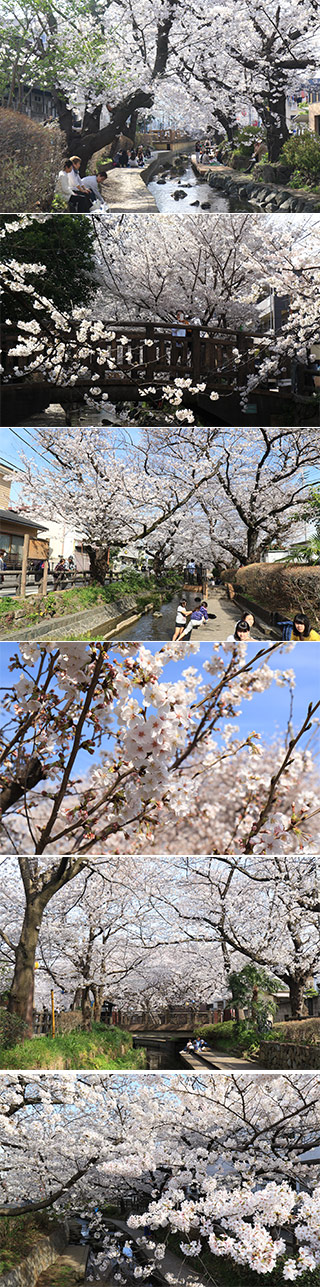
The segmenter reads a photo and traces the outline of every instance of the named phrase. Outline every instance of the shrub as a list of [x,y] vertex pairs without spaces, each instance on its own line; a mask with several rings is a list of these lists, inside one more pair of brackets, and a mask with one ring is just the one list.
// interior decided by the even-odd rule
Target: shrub
[[23,1041],[26,1031],[26,1025],[22,1019],[17,1015],[9,1013],[7,1009],[0,1007],[0,1047],[7,1048]]
[[248,1023],[244,1021],[227,1020],[221,1023],[198,1026],[195,1030],[195,1035],[203,1039],[211,1047],[215,1047],[230,1053],[241,1053],[246,1051],[252,1055],[257,1055],[259,1051],[260,1036],[252,1023]]
[[282,563],[268,564],[250,564],[240,569],[234,574],[231,570],[227,578],[248,600],[262,606],[271,612],[275,612],[293,617],[296,612],[304,611],[310,618],[312,627],[319,630],[320,624],[320,566],[288,565]]
[[306,182],[316,187],[320,181],[320,140],[317,135],[306,130],[303,134],[290,137],[283,146],[280,159],[288,163],[291,168],[291,183],[295,186],[301,186]]
[[255,144],[263,141],[263,132],[259,126],[251,126],[249,125],[244,127],[236,134],[235,139],[237,153],[249,157],[253,155]]
[[293,1042],[299,1044],[316,1045],[320,1045],[320,1017],[311,1017],[306,1019],[285,1021],[275,1025],[269,1037],[270,1040],[285,1042]]
[[53,199],[56,176],[62,164],[62,159],[66,149],[65,139],[57,125],[47,130],[24,114],[0,107],[0,166],[1,170],[0,193],[0,208],[9,213],[26,211],[49,210]]

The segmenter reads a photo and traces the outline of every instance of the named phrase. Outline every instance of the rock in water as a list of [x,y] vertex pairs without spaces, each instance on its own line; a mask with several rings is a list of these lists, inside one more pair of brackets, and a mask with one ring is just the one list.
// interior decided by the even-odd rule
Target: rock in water
[[177,189],[173,194],[173,198],[177,201],[177,200],[185,198],[187,194],[184,190],[180,189],[182,190]]

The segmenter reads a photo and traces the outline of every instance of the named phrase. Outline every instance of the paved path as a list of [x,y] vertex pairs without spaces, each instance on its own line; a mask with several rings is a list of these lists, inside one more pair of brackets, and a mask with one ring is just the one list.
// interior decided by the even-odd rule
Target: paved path
[[[177,1255],[168,1250],[161,1261],[157,1261],[157,1275],[162,1277],[165,1283],[169,1275],[172,1283],[172,1278],[183,1287],[205,1287],[207,1280],[188,1265],[187,1261],[183,1262]],[[143,1235],[143,1226],[134,1230],[129,1227],[125,1221],[108,1219],[106,1223],[109,1227],[116,1228],[124,1232],[133,1242]],[[146,1247],[138,1248],[142,1259],[148,1261],[153,1260],[153,1253],[148,1251]]]
[[[225,590],[218,588],[208,592],[207,600],[208,604],[208,611],[216,614],[216,620],[209,620],[205,626],[197,628],[194,632],[193,638],[202,641],[210,642],[215,640],[220,641],[226,640],[229,635],[233,633],[235,625],[242,615],[242,610],[232,602],[227,599]],[[253,638],[260,639],[265,637],[262,632],[255,628],[253,632]]]
[[195,1069],[202,1067],[202,1069],[210,1068],[221,1071],[230,1072],[241,1070],[249,1071],[256,1066],[252,1061],[243,1059],[232,1055],[210,1053],[206,1051],[204,1056],[199,1055],[181,1050],[180,1056],[188,1067]]
[[106,181],[102,186],[102,193],[110,212],[141,213],[158,213],[156,203],[143,180],[139,170],[127,168],[115,168],[109,172]]

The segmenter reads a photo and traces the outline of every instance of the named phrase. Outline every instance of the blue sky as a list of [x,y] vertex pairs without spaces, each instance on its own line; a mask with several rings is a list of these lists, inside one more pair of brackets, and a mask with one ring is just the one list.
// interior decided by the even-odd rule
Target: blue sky
[[[14,429],[7,427],[3,427],[1,437],[1,454],[6,461],[18,468],[22,467],[21,454],[22,450],[29,459],[35,458],[39,465],[41,457],[54,468],[54,462],[50,454],[39,450],[37,442],[37,430],[32,428],[23,428]],[[304,471],[306,480],[311,483],[317,483],[320,479],[320,469],[313,468]],[[20,483],[12,485],[11,498],[11,503],[17,503],[20,489]],[[129,432],[133,438],[140,436],[132,427]]]
[[[293,725],[296,732],[306,715],[308,702],[320,700],[320,645],[304,643],[296,645],[292,651],[279,650],[271,656],[269,663],[272,669],[291,669],[295,672],[296,682],[293,717]],[[282,738],[286,727],[289,709],[289,695],[287,689],[274,685],[262,694],[256,694],[250,702],[243,701],[242,712],[237,722],[241,730],[241,734],[245,735],[254,730],[260,734],[263,741],[269,744],[273,741]],[[203,643],[199,653],[188,655],[185,660],[175,663],[170,661],[163,671],[163,679],[177,682],[187,665],[201,670],[204,662],[212,655],[212,645]],[[10,658],[20,645],[3,641],[0,645],[1,677],[1,686],[12,685],[13,675],[7,670]],[[93,758],[83,751],[79,754],[76,764],[77,772],[85,772],[93,763]],[[247,656],[254,656],[263,645],[258,643],[248,645]],[[320,743],[319,729],[313,744],[313,754],[319,757]],[[146,645],[154,655],[160,647],[159,643],[151,642]],[[105,739],[104,745],[110,747],[110,740]],[[203,677],[208,681],[207,671],[203,671]],[[300,745],[310,738],[308,733]],[[14,672],[14,677],[18,678],[18,672]]]

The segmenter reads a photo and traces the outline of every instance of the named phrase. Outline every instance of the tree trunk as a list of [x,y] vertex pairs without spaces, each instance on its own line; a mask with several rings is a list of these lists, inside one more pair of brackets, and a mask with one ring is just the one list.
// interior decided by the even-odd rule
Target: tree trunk
[[131,116],[128,127],[128,134],[133,146],[134,146],[135,142],[137,128],[138,116],[138,111],[134,111]]
[[92,1008],[90,1002],[89,995],[90,991],[90,987],[83,987],[82,998],[82,1003],[81,1007],[82,1011],[82,1026],[83,1030],[87,1031],[91,1031],[92,1025]]
[[65,133],[67,142],[67,150],[69,155],[77,155],[81,158],[80,177],[84,176],[89,161],[94,153],[113,143],[114,139],[123,133],[127,133],[126,127],[128,122],[142,109],[152,107],[155,94],[138,89],[131,92],[113,108],[109,124],[100,128],[100,108],[96,108],[92,113],[85,112],[82,128],[79,132],[74,129],[72,115],[59,95],[54,96],[59,117],[60,129]]
[[95,548],[91,546],[87,546],[90,560],[90,580],[93,582],[97,582],[102,585],[104,585],[109,565],[109,547],[103,548]]
[[297,1019],[304,1017],[305,1013],[304,990],[305,992],[305,979],[302,977],[291,977],[290,975],[289,980],[290,1002],[292,1018]]
[[268,105],[268,110],[265,116],[265,122],[267,138],[268,160],[272,163],[277,163],[283,145],[289,137],[289,133],[286,121],[286,100],[285,93],[281,91],[270,95]]
[[16,952],[14,975],[10,991],[8,1006],[8,1012],[19,1016],[27,1026],[26,1036],[32,1037],[33,1033],[34,974],[36,952],[44,908],[43,900],[37,897],[27,902],[20,939]]

